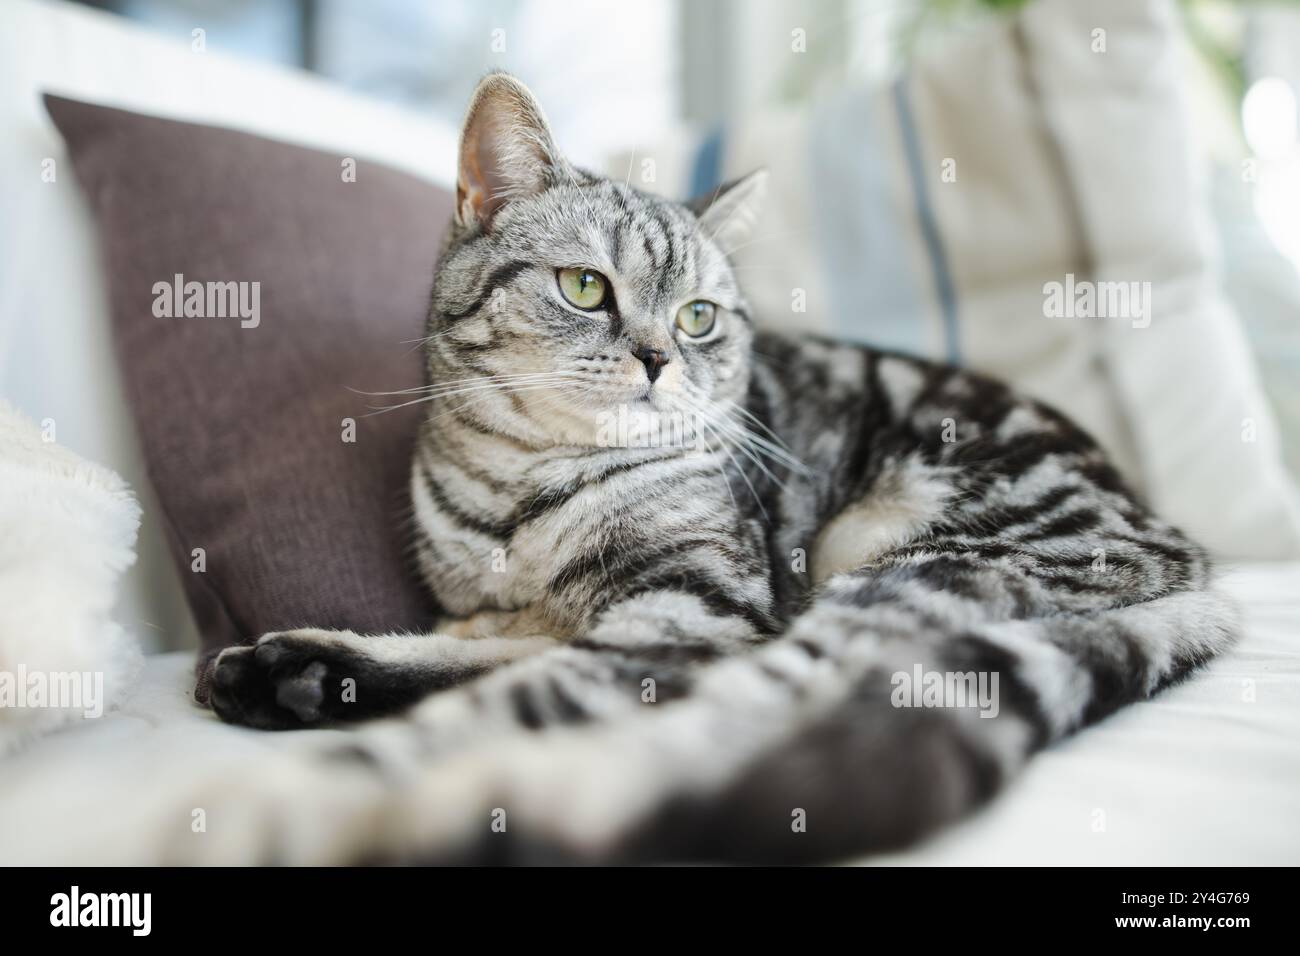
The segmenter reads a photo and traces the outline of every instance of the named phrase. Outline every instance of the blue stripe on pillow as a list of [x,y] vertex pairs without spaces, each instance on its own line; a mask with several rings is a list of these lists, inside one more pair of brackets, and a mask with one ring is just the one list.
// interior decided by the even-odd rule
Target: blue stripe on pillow
[[716,190],[721,184],[722,159],[724,151],[724,130],[719,126],[711,130],[703,139],[697,148],[691,176],[690,194],[686,199],[701,197]]
[[[873,95],[863,90],[833,97],[814,110],[810,122],[807,194],[811,197],[814,229],[829,289],[828,332],[843,338],[921,356],[929,351],[918,277],[899,237],[906,232],[898,220],[892,198],[899,185],[887,165],[890,152],[881,139]],[[819,290],[808,289],[811,299]]]
[[957,312],[956,293],[928,190],[928,180],[924,166],[905,76],[899,78],[893,85],[893,97],[907,162],[911,176],[916,213],[933,271],[933,278],[944,324],[947,361],[959,365],[961,356]]

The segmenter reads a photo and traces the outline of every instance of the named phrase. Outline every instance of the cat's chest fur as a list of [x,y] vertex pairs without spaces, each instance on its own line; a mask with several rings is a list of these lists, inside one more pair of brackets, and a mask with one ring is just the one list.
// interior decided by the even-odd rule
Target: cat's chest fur
[[587,609],[573,599],[575,590],[597,600],[621,564],[706,521],[720,534],[727,534],[726,495],[717,482],[718,463],[706,454],[665,449],[588,449],[533,451],[479,436],[459,436],[460,441],[430,440],[420,443],[413,463],[411,491],[419,543],[417,557],[421,574],[443,608],[464,618],[482,611],[542,610],[557,626],[578,628]]

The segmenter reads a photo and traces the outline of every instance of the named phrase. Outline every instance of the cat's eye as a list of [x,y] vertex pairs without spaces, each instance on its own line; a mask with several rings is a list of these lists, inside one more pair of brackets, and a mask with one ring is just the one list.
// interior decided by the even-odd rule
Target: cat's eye
[[566,300],[575,307],[584,311],[595,311],[605,304],[608,294],[608,280],[599,273],[587,268],[565,268],[557,270],[557,280],[560,291]]
[[706,336],[713,328],[716,321],[716,307],[713,303],[703,300],[695,300],[681,307],[678,311],[676,317],[676,324],[686,335],[696,338]]

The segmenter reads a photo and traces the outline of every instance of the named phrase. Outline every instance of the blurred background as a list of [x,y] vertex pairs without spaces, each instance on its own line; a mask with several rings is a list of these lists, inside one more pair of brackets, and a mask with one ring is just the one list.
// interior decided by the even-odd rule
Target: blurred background
[[[529,78],[571,154],[594,165],[612,151],[634,146],[681,121],[710,124],[770,106],[798,103],[852,79],[882,80],[899,72],[916,52],[932,50],[1024,5],[1025,0],[622,0],[614,7],[599,0],[484,0],[474,3],[424,3],[388,0],[80,0],[170,34],[183,36],[201,24],[213,49],[306,70],[356,91],[456,123],[479,75],[499,67]],[[1256,154],[1275,156],[1296,150],[1295,93],[1300,84],[1300,1],[1180,0],[1183,24],[1199,59],[1188,79],[1208,138],[1224,157],[1240,155],[1242,134]],[[806,56],[789,57],[792,23],[805,31]],[[1293,259],[1300,257],[1300,242],[1293,232],[1286,246]]]
[[[173,36],[186,36],[200,23],[213,50],[312,72],[362,95],[397,104],[451,125],[457,124],[475,82],[487,69],[504,68],[525,78],[538,93],[567,152],[581,163],[603,169],[609,157],[656,140],[685,125],[704,128],[776,107],[796,106],[854,80],[882,82],[900,73],[917,54],[941,52],[944,45],[1026,5],[1023,0],[621,0],[615,7],[597,0],[488,0],[472,3],[425,3],[383,0],[80,0]],[[1214,197],[1217,228],[1229,234],[1223,246],[1229,294],[1258,317],[1288,295],[1300,265],[1300,141],[1297,137],[1296,91],[1300,88],[1300,0],[1178,0],[1189,49],[1184,91],[1201,144],[1215,162]],[[1252,197],[1236,189],[1245,157],[1256,158]],[[1300,429],[1300,390],[1276,398]],[[802,56],[789,57],[792,29],[804,30]],[[1252,321],[1256,335],[1281,334],[1260,316]],[[1293,469],[1300,467],[1300,446],[1288,450]],[[1300,365],[1288,368],[1300,383]]]

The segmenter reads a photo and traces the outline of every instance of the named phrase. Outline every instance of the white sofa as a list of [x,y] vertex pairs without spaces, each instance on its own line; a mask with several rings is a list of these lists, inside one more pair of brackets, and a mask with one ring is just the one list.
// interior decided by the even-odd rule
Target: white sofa
[[[175,117],[225,124],[299,143],[342,149],[363,146],[366,154],[445,183],[451,181],[455,131],[355,97],[297,74],[190,51],[188,37],[155,37],[113,17],[64,5],[8,0],[0,9],[0,298],[0,393],[34,418],[60,422],[59,440],[83,456],[113,466],[133,484],[146,504],[139,563],[129,577],[118,619],[153,649],[192,646],[192,629],[159,533],[150,516],[150,496],[112,362],[103,292],[89,211],[67,166],[61,142],[39,104],[42,90]],[[866,862],[906,864],[1300,864],[1300,564],[1256,564],[1230,569],[1225,585],[1244,607],[1247,629],[1241,645],[1195,678],[1044,753],[988,811],[908,852]],[[295,748],[326,730],[274,736],[224,725],[190,699],[192,653],[184,650],[150,656],[137,690],[118,711],[46,737],[0,763],[0,863],[147,863],[158,859],[153,839],[160,815],[191,812],[182,802],[187,779],[218,763],[234,768],[275,748]],[[44,158],[56,161],[56,184],[39,183]]]

